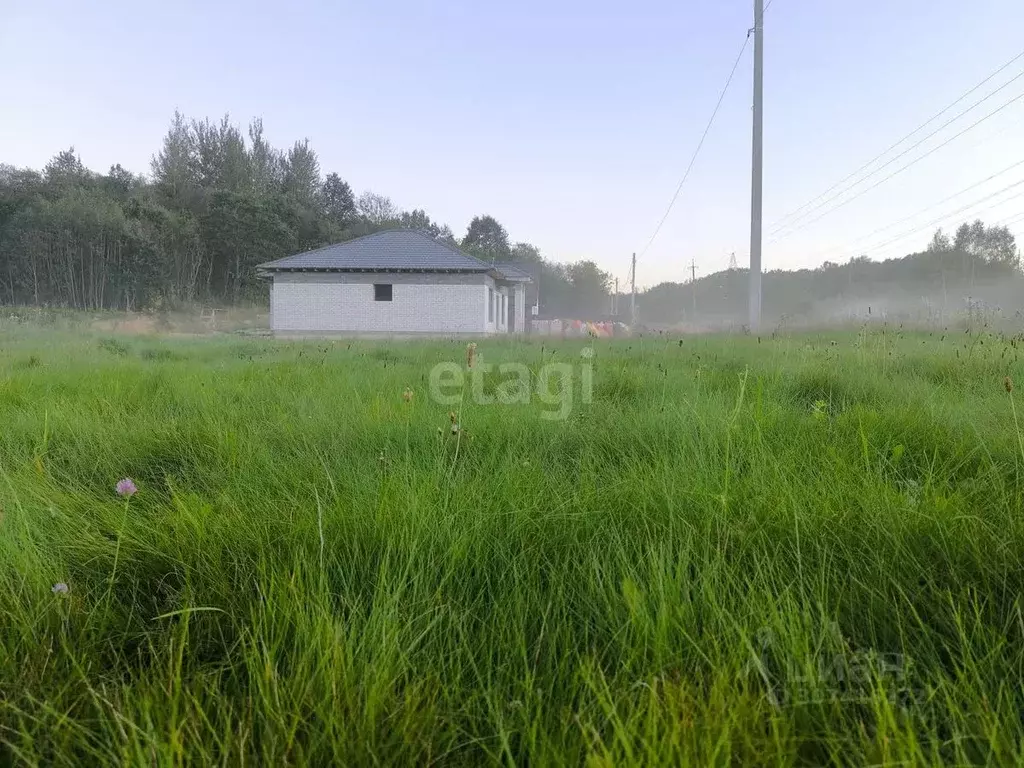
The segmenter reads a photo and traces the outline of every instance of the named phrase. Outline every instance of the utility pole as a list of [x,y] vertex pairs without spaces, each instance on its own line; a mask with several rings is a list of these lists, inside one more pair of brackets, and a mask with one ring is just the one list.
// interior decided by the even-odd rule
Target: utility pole
[[697,302],[696,279],[695,273],[696,269],[695,260],[691,259],[690,272],[691,270],[691,282],[692,304],[692,319],[695,320],[697,312]]
[[618,307],[619,285],[619,281],[617,277],[615,279],[615,291],[612,304],[612,314],[616,316],[618,315]]
[[754,0],[754,76],[752,148],[752,175],[751,208],[749,326],[750,333],[756,333],[760,327],[761,315],[762,196],[763,160],[763,32],[764,0]]
[[636,287],[635,282],[636,260],[635,251],[632,255],[631,264],[631,304],[630,309],[631,323],[631,327],[636,326]]

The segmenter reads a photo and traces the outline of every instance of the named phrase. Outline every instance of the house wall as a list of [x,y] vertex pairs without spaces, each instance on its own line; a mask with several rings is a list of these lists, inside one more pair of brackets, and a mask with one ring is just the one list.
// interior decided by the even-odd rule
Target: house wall
[[507,285],[498,285],[491,277],[487,276],[485,280],[485,285],[483,297],[484,316],[485,328],[488,333],[504,333],[508,331],[507,314],[503,308],[507,306],[509,289]]
[[[404,333],[483,333],[494,330],[494,323],[487,324],[487,287],[494,287],[493,279],[483,274],[416,273],[412,274],[366,273],[275,273],[271,290],[271,327],[275,332]],[[390,283],[393,287],[393,301],[374,301],[373,283]]]

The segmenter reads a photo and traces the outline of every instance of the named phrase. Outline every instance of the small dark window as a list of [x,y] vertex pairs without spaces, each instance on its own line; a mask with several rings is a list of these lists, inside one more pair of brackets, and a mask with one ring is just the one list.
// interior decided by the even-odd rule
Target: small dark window
[[389,302],[393,300],[393,288],[392,284],[374,284],[374,301],[385,301]]

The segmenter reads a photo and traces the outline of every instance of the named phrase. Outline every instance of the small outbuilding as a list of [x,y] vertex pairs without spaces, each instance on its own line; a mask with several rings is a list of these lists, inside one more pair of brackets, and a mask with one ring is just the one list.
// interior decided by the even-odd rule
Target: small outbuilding
[[532,281],[529,274],[511,265],[485,262],[416,230],[388,230],[259,265],[260,273],[270,280],[270,322],[274,334],[315,335],[336,334],[359,335],[474,335],[523,333],[527,331],[526,286]]

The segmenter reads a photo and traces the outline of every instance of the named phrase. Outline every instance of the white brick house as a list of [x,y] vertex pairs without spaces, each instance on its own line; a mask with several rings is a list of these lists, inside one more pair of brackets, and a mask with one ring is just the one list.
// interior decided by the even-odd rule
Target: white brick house
[[529,275],[511,265],[498,265],[481,261],[417,231],[391,230],[280,259],[259,266],[261,273],[270,280],[270,305],[271,327],[275,334],[317,335],[322,334],[373,335],[377,334],[478,335],[526,331],[525,285],[531,281]]

